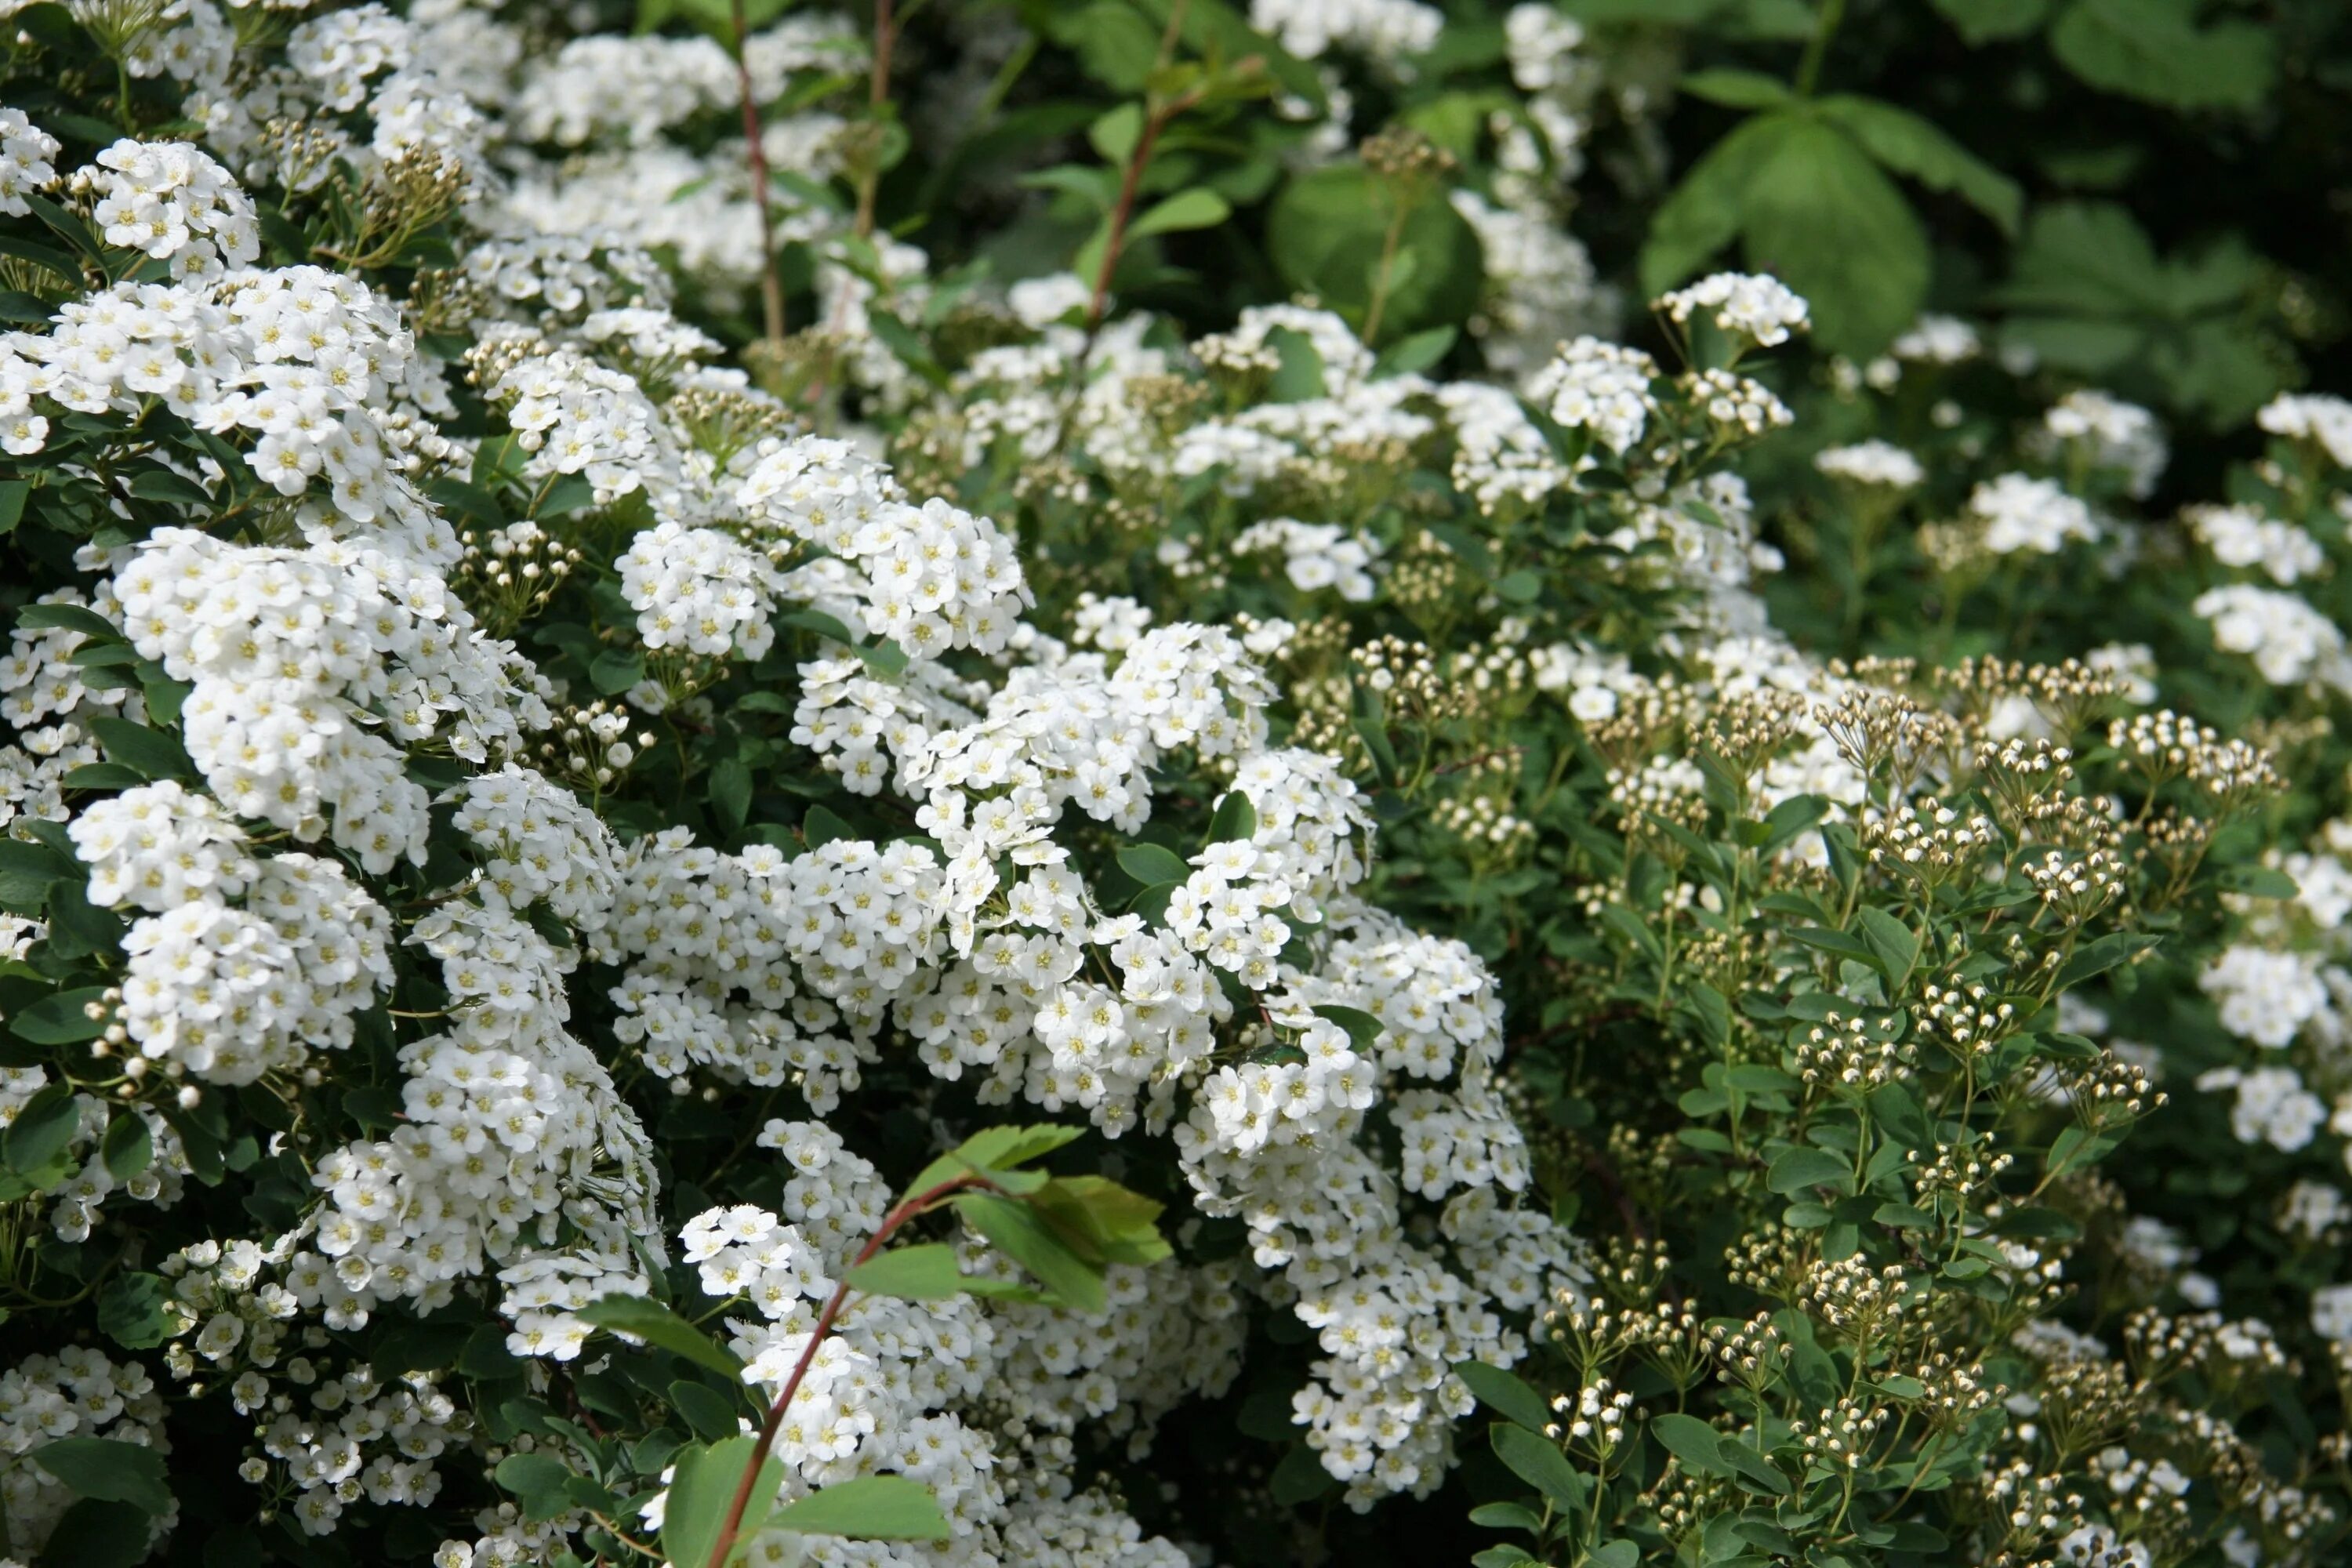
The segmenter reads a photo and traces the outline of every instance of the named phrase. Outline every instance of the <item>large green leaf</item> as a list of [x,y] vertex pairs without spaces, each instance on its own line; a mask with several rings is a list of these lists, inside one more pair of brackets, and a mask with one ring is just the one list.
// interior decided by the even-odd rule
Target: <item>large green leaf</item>
[[[735,1494],[750,1464],[757,1441],[750,1436],[738,1436],[709,1446],[692,1445],[677,1452],[664,1512],[661,1544],[671,1563],[679,1568],[704,1568],[709,1560]],[[761,1479],[754,1486],[739,1528],[738,1541],[748,1539],[767,1519],[784,1475],[782,1465],[772,1456],[763,1463]]]
[[1818,100],[1817,111],[1850,133],[1880,164],[1935,190],[1954,192],[1983,213],[2007,235],[2014,236],[2021,216],[2023,196],[2018,184],[1980,160],[1931,122],[1906,110],[1877,100],[1852,95],[1836,95]]
[[2253,23],[2228,21],[2201,28],[2197,26],[2193,0],[2075,0],[2049,30],[2052,53],[2082,80],[2101,89],[2176,109],[2257,110],[2267,100],[2276,69],[2271,31]]
[[[1360,166],[1349,164],[1318,169],[1292,179],[1276,197],[1268,215],[1266,242],[1276,268],[1288,288],[1315,293],[1331,307],[1360,316],[1369,306],[1391,211],[1377,180]],[[1398,270],[1383,311],[1383,336],[1465,321],[1477,306],[1482,289],[1482,250],[1475,233],[1446,200],[1423,201],[1404,221],[1398,245]]]
[[169,1513],[174,1502],[167,1483],[165,1459],[154,1448],[125,1440],[97,1437],[66,1437],[32,1450],[31,1460],[81,1497],[107,1502],[128,1503],[153,1519]]
[[1853,140],[1831,125],[1805,119],[1791,122],[1752,172],[1743,201],[1743,242],[1749,268],[1773,272],[1810,301],[1817,342],[1858,360],[1874,355],[1918,316],[1930,278],[1927,234],[1899,191]]
[[1693,274],[1741,232],[1745,193],[1756,169],[1771,155],[1799,121],[1795,117],[1775,113],[1753,116],[1728,133],[1696,162],[1654,216],[1639,263],[1641,286],[1648,295],[1662,293]]
[[1937,9],[1946,16],[1967,42],[1973,46],[2021,36],[2041,26],[2048,16],[2053,0],[1931,0]]

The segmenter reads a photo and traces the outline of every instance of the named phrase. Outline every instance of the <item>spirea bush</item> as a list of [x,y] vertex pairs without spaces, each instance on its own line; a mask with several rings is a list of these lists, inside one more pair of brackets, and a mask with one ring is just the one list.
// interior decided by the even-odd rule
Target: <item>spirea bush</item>
[[[2000,293],[1928,284],[1928,219],[2017,231],[2024,189],[1936,125],[1879,96],[1827,92],[1845,5],[1448,6],[1390,0],[815,6],[77,0],[8,6],[0,142],[0,1557],[14,1564],[1188,1567],[1203,1563],[2325,1565],[2352,1541],[2347,1148],[2352,1146],[2352,816],[2345,805],[2352,403],[2290,387],[2326,334],[2221,261],[2164,260],[2115,207],[2038,205]],[[2048,23],[2052,58],[2096,89],[2198,113],[2251,102],[2227,70],[2276,69],[2282,32],[2074,0]],[[1972,45],[2031,32],[2045,6],[1953,13]],[[1675,89],[1736,118],[1693,155]],[[2167,415],[2198,423],[2193,491],[2175,479]]]

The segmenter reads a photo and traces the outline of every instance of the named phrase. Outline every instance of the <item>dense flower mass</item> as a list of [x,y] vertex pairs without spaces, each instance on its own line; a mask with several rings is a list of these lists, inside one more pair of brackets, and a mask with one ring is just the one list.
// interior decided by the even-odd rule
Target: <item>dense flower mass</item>
[[[1992,331],[1889,289],[1805,289],[1813,166],[1910,217],[1879,163],[2016,228],[2017,189],[1906,110],[1814,86],[1834,6],[1793,93],[1751,70],[1691,76],[1690,90],[1755,113],[1664,205],[1634,280],[1574,235],[1587,193],[1656,185],[1682,21],[1389,1],[938,8],[80,1],[15,8],[0,126],[0,1558],[16,1562],[1175,1568],[1201,1562],[1859,1563],[2323,1564],[2352,1536],[2343,1471],[2352,1226],[2352,815],[2341,751],[2352,404],[2306,390],[2242,400],[2265,449],[2208,503],[2178,496],[2171,405],[2081,384],[2063,349],[2127,329]],[[2011,299],[2073,309],[2048,277]]]

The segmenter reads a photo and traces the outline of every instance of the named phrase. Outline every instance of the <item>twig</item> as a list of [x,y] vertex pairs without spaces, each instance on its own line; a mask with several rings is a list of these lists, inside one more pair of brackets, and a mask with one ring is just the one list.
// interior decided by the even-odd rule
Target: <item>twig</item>
[[968,1173],[908,1198],[891,1210],[845,1272],[821,1312],[809,1341],[769,1411],[705,1568],[724,1568],[735,1544],[753,1491],[790,1405],[822,1344],[846,1303],[852,1289],[848,1275],[873,1258],[897,1229],[960,1190],[992,1185],[976,1173]]
[[731,14],[743,130],[747,140],[747,162],[759,216],[762,262],[761,284],[765,340],[773,344],[783,340],[785,323],[784,299],[775,250],[770,173],[764,153],[762,127],[748,59],[748,27],[744,0],[732,0]]

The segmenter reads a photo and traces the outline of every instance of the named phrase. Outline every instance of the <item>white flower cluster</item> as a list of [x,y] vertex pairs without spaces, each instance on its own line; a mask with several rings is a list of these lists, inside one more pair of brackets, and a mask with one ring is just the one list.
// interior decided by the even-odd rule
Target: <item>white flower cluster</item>
[[[68,1345],[53,1356],[36,1353],[0,1373],[0,1453],[6,1457],[0,1473],[0,1502],[6,1509],[0,1541],[14,1560],[35,1560],[79,1494],[27,1456],[50,1441],[92,1436],[169,1453],[163,1401],[147,1370],[135,1361],[115,1362],[100,1349]],[[155,1523],[155,1537],[166,1536],[178,1510]]]
[[1662,296],[1657,305],[1675,324],[1686,327],[1696,315],[1708,315],[1716,328],[1763,348],[1785,343],[1793,332],[1807,331],[1810,324],[1807,302],[1770,276],[1721,272]]
[[2210,622],[2215,644],[2226,651],[2248,656],[2266,680],[2284,687],[2314,683],[2352,692],[2352,658],[2347,658],[2343,629],[2299,595],[2240,584],[2210,589],[2191,602],[2192,612]]
[[1370,603],[1377,584],[1371,570],[1381,551],[1377,540],[1333,523],[1313,524],[1288,518],[1275,518],[1255,522],[1234,538],[1232,547],[1236,553],[1277,552],[1283,557],[1285,576],[1302,594],[1330,588],[1348,603]]
[[324,502],[332,510],[305,510],[305,523],[395,524],[436,560],[455,551],[447,528],[428,513],[404,482],[412,436],[384,411],[398,403],[432,414],[451,413],[445,392],[425,372],[395,310],[351,279],[309,266],[266,272],[236,272],[175,286],[127,282],[65,304],[48,333],[11,332],[0,340],[0,431],[18,456],[40,449],[47,436],[47,417],[31,413],[31,398],[43,395],[76,412],[136,414],[151,396],[206,430],[250,437],[244,461],[284,496]]
[[857,570],[863,623],[871,634],[894,639],[911,656],[927,658],[962,647],[991,654],[1004,647],[1031,596],[1009,539],[992,523],[935,498],[917,507],[885,470],[843,442],[812,437],[763,443],[735,499],[743,515],[783,536],[822,545]]
[[57,139],[33,124],[21,110],[0,106],[0,216],[25,217],[33,210],[26,199],[27,194],[44,191],[57,179],[52,161],[61,148]]
[[2352,468],[2352,402],[2333,395],[2281,394],[2256,414],[2260,428],[2276,435],[2313,442],[2339,468]]
[[1302,59],[1315,59],[1336,48],[1356,52],[1408,74],[1411,57],[1427,53],[1437,42],[1445,20],[1443,12],[1418,0],[1252,0],[1249,21],[1254,28],[1276,38],[1286,53]]
[[1558,424],[1570,428],[1587,428],[1613,452],[1622,455],[1641,439],[1648,418],[1658,407],[1649,384],[1659,374],[1655,363],[1645,353],[1587,336],[1563,345],[1554,358],[1532,377],[1527,388],[1528,398]]
[[2245,504],[2199,504],[2184,509],[2183,519],[2194,536],[2221,564],[2242,570],[2259,571],[2283,587],[2320,573],[2326,558],[2319,542],[2305,531]]
[[173,278],[200,277],[250,265],[259,255],[257,217],[252,204],[225,169],[193,144],[123,139],[100,151],[93,166],[79,171],[70,182],[75,194],[93,200],[91,215],[108,244],[141,251],[152,258],[170,261]]
[[2095,467],[2119,470],[2125,475],[2126,494],[2141,500],[2152,493],[2169,456],[2160,425],[2148,410],[2094,389],[2079,389],[2067,395],[2045,415],[2043,427],[2048,436],[2060,442],[2077,444]]
[[250,1083],[272,1069],[302,1070],[315,1047],[343,1048],[352,1041],[352,1016],[392,983],[389,916],[333,861],[295,852],[254,858],[245,834],[207,797],[166,782],[130,790],[88,807],[68,827],[78,852],[91,868],[89,899],[101,907],[129,903],[143,910],[122,941],[127,959],[118,1027],[140,1053],[133,1078],[153,1062],[170,1074],[229,1084]]
[[1984,524],[1983,547],[2000,556],[2024,551],[2044,554],[2058,553],[2069,542],[2094,540],[2098,532],[2088,506],[2053,480],[2012,472],[1976,485],[1968,503],[1969,513]]
[[518,745],[524,728],[545,728],[551,716],[512,647],[482,638],[436,573],[400,553],[330,542],[301,550],[233,545],[189,530],[161,529],[113,578],[126,631],[138,651],[194,688],[184,707],[185,744],[209,788],[236,814],[269,822],[305,841],[329,837],[371,873],[385,873],[403,858],[423,863],[427,823],[426,792],[404,773],[404,746],[435,738],[471,763]]
[[1862,486],[1879,487],[1898,491],[1916,489],[1926,480],[1925,468],[1912,453],[1887,442],[1874,439],[1850,445],[1824,448],[1814,457],[1814,468],[1826,476]]

